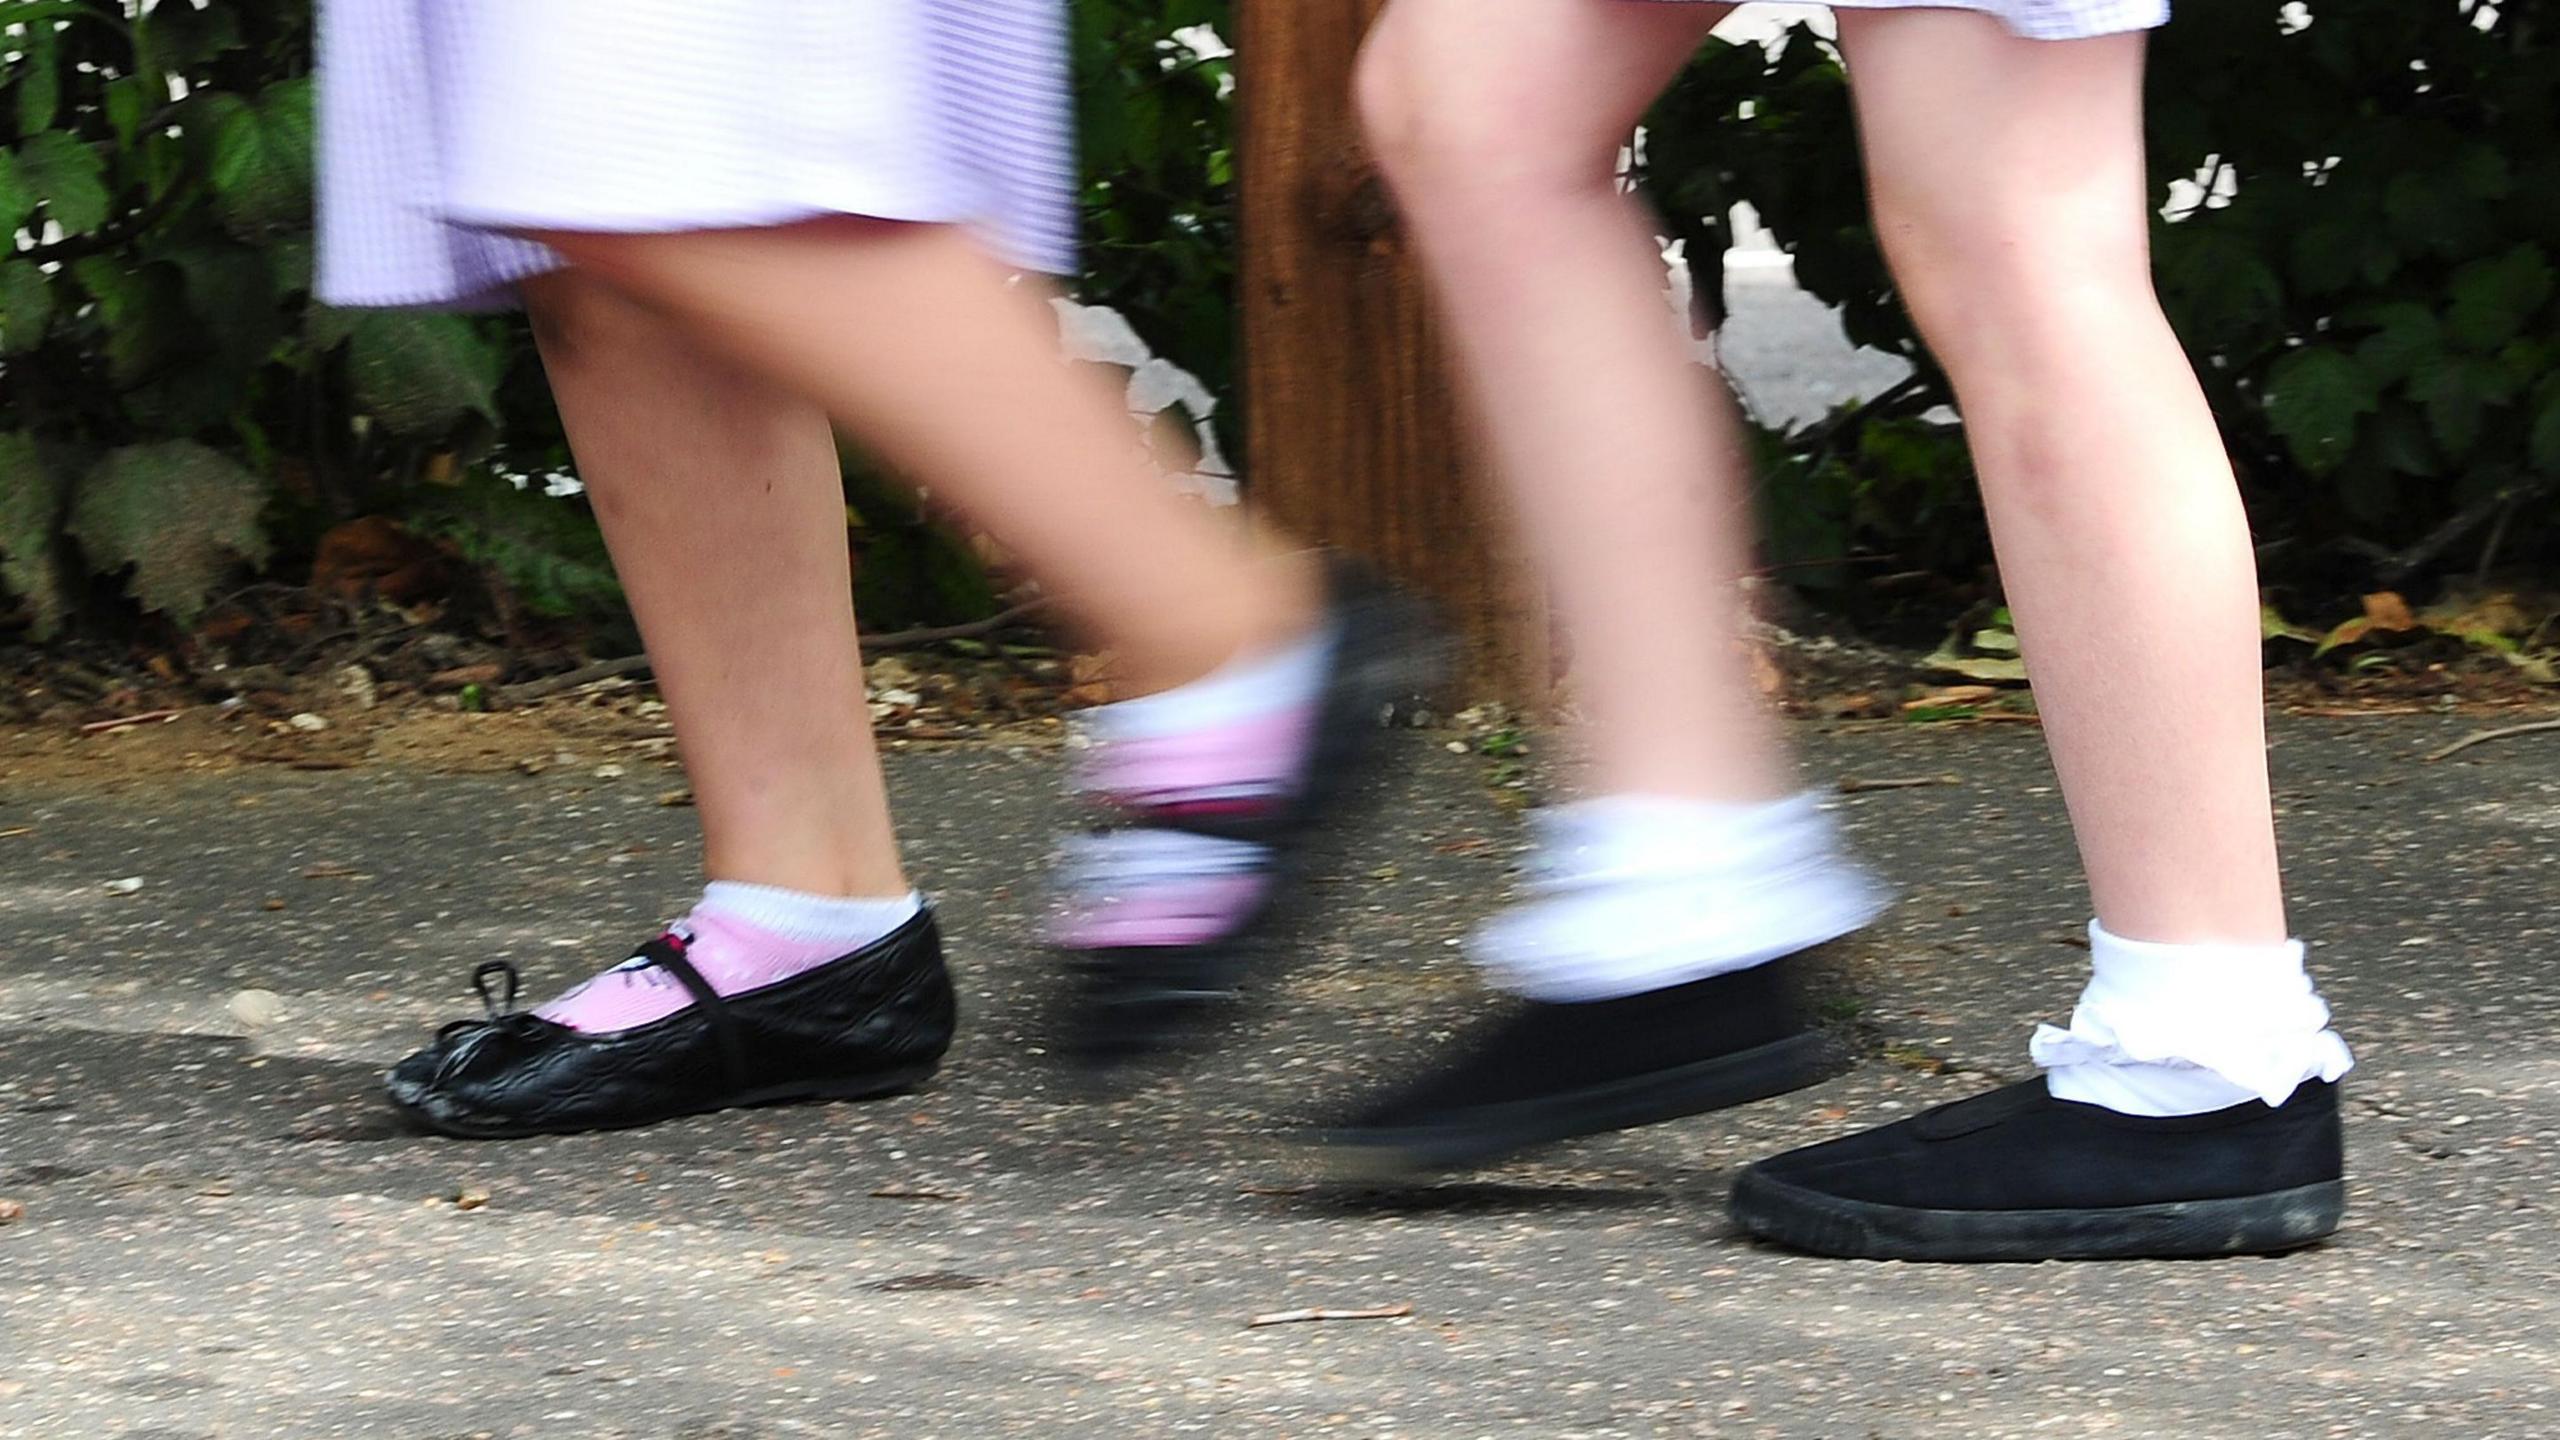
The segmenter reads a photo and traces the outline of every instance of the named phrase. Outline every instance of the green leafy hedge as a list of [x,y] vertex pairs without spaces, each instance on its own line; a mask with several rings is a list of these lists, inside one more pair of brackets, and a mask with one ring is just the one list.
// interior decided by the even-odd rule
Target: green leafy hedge
[[0,229],[20,236],[0,270],[0,579],[31,608],[41,634],[117,583],[142,608],[191,621],[232,571],[268,560],[279,540],[384,504],[434,459],[485,455],[498,435],[498,388],[514,336],[506,323],[439,315],[334,312],[309,301],[314,130],[308,5],[205,6],[167,0],[141,15],[106,0],[25,0],[0,12],[11,54],[0,102]]
[[[491,466],[530,475],[565,466],[566,454],[522,323],[514,318],[331,310],[311,302],[312,42],[309,0],[240,5],[164,0],[142,15],[120,0],[19,0],[0,6],[0,233],[19,237],[0,254],[0,578],[46,635],[77,613],[161,612],[184,624],[239,570],[303,554],[326,524],[363,513],[400,513],[512,582],[537,611],[611,605],[591,538],[561,533],[583,508],[486,481]],[[1227,64],[1160,38],[1221,16],[1209,0],[1093,0],[1076,8],[1089,226],[1085,298],[1118,307],[1152,346],[1226,391],[1232,380],[1233,164],[1227,140]],[[988,588],[966,555],[856,464],[851,479],[868,606],[891,625],[985,607]]]
[[[2162,298],[2197,364],[2240,469],[2273,575],[2349,585],[2390,581],[2474,551],[2449,548],[2476,530],[2505,536],[2507,559],[2560,559],[2560,293],[2560,43],[2531,7],[2460,0],[2315,0],[2295,19],[2275,0],[2193,2],[2155,39],[2150,104],[2155,193],[2166,203],[2176,181],[2198,182],[2210,200],[2154,227]],[[1767,442],[1779,558],[1797,562],[1889,550],[1903,563],[1952,569],[1987,562],[1955,429],[1923,419],[1951,397],[1898,308],[1863,209],[1846,81],[1832,47],[1801,26],[1773,51],[1713,43],[1651,119],[1643,179],[1686,244],[1702,296],[1718,297],[1727,212],[1748,201],[1791,251],[1804,287],[1839,307],[1853,341],[1914,359],[1919,373],[1879,400]],[[1816,562],[1790,573],[1816,585],[1844,574]]]
[[[20,0],[0,10],[0,231],[17,237],[0,255],[0,582],[46,634],[74,616],[159,611],[185,623],[239,570],[294,564],[324,525],[359,513],[404,513],[567,607],[600,602],[590,543],[563,561],[553,512],[503,527],[492,468],[534,474],[564,463],[557,426],[518,320],[329,311],[310,302],[311,49],[309,0],[163,1],[139,18],[123,0]],[[2527,8],[2448,0],[2316,0],[2303,27],[2275,0],[2192,3],[2157,41],[2152,124],[2158,187],[2201,174],[2221,198],[2156,232],[2164,297],[2206,380],[2277,573],[2357,583],[2473,557],[2466,536],[2501,535],[2508,557],[2553,555],[2560,526],[2560,55]],[[1875,400],[1761,442],[1777,560],[1809,588],[1843,581],[1840,557],[1891,551],[1901,567],[1967,574],[1988,561],[1959,431],[1932,416],[1949,396],[1895,303],[1863,210],[1845,82],[1830,46],[1801,28],[1775,49],[1711,44],[1653,117],[1639,175],[1684,243],[1704,300],[1716,302],[1732,207],[1748,201],[1794,254],[1800,283],[1840,308],[1851,339],[1913,360],[1914,378]],[[1225,18],[1227,0],[1080,0],[1075,9],[1088,242],[1083,298],[1119,309],[1156,351],[1233,396],[1235,212],[1229,65],[1166,36]],[[857,476],[874,600],[910,612],[986,602],[961,553]]]

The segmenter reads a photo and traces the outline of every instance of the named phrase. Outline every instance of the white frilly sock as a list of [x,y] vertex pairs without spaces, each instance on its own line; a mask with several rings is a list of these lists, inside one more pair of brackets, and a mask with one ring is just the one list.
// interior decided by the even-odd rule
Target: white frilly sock
[[2354,1062],[2306,972],[2304,944],[2167,944],[2118,938],[2093,921],[2090,926],[2092,974],[2067,1029],[2040,1025],[2029,1049],[2056,1098],[2094,1104],[2129,1115],[2172,1116],[2203,1113],[2254,1100],[2280,1106],[2306,1080],[2338,1080]]
[[1480,930],[1472,951],[1498,985],[1539,1000],[1577,1002],[1621,997],[1749,968],[1860,929],[1879,914],[1888,898],[1882,885],[1842,854],[1832,822],[1811,793],[1763,804],[1731,805],[1633,795],[1602,797],[1548,809],[1532,817],[1538,841],[1526,900]]

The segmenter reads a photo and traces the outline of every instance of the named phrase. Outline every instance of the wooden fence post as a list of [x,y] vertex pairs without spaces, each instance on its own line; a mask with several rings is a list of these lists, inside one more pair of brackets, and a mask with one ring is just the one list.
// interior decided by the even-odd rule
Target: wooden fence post
[[1291,532],[1366,556],[1430,598],[1461,640],[1457,701],[1497,699],[1537,711],[1548,702],[1550,670],[1545,613],[1536,588],[1502,541],[1500,517],[1472,476],[1433,317],[1382,179],[1361,149],[1350,97],[1351,74],[1361,38],[1383,0],[1237,0],[1235,26],[1239,74],[1242,254],[1240,264],[1247,480],[1251,502]]

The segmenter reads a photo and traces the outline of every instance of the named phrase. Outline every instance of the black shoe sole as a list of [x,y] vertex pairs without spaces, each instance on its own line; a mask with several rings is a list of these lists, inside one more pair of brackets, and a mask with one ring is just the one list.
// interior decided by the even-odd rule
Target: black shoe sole
[[1832,1196],[1772,1179],[1753,1166],[1740,1174],[1729,1206],[1735,1222],[1752,1233],[1794,1248],[1837,1258],[1956,1262],[2209,1257],[2283,1252],[2309,1245],[2336,1231],[2346,1203],[2342,1180],[2249,1196],[2111,1208],[1974,1211],[1902,1207]]
[[1324,1171],[1339,1183],[1375,1183],[1479,1165],[1535,1146],[1657,1123],[1732,1107],[1809,1087],[1843,1072],[1850,1060],[1841,1046],[1820,1031],[1808,1031],[1764,1045],[1599,1086],[1457,1112],[1441,1123],[1391,1128],[1336,1129],[1318,1132]]
[[850,1101],[880,1098],[916,1089],[939,1069],[937,1062],[857,1075],[813,1079],[751,1091],[739,1091],[679,1107],[587,1124],[529,1124],[501,1121],[459,1120],[440,1116],[395,1096],[387,1097],[393,1109],[413,1125],[431,1133],[458,1139],[513,1139],[634,1129],[690,1116],[742,1108],[824,1101]]

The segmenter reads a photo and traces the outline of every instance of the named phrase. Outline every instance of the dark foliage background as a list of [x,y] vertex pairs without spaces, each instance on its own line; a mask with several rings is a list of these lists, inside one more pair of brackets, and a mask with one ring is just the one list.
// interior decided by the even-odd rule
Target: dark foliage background
[[[2503,563],[2553,571],[2560,546],[2560,311],[2553,280],[2560,249],[2560,73],[2552,30],[2527,9],[2445,0],[2314,0],[2300,25],[2277,3],[2188,4],[2155,41],[2149,102],[2155,192],[2166,204],[2174,181],[2198,180],[2214,200],[2154,227],[2163,302],[2197,363],[2241,472],[2270,580],[2283,588],[2334,592],[2418,584]],[[1915,376],[1876,401],[1763,441],[1775,557],[1802,586],[1845,588],[1849,570],[1812,561],[1889,550],[1905,565],[1957,574],[1989,563],[1959,429],[1929,417],[1951,398],[1896,304],[1863,209],[1845,77],[1830,45],[1801,27],[1773,50],[1712,44],[1652,117],[1642,178],[1682,240],[1702,295],[1719,296],[1729,210],[1747,201],[1793,255],[1798,282],[1839,309],[1851,340],[1913,360]]]
[[[259,571],[294,579],[330,527],[376,514],[448,545],[534,615],[606,616],[619,600],[583,506],[517,483],[565,470],[567,459],[520,320],[332,311],[310,301],[311,41],[308,0],[208,6],[168,0],[139,17],[117,0],[19,0],[0,9],[8,59],[0,99],[0,297],[0,587],[32,634],[195,621],[214,598]],[[2560,491],[2560,69],[2548,26],[2464,0],[2319,0],[2302,26],[2270,0],[2191,5],[2158,40],[2153,120],[2158,185],[2201,175],[2217,200],[2157,229],[2162,288],[2240,463],[2275,582],[2336,595],[2506,564],[2554,565]],[[1947,392],[1895,304],[1864,215],[1843,74],[1829,45],[1801,28],[1776,47],[1711,45],[1653,117],[1639,173],[1712,301],[1734,206],[1747,201],[1794,255],[1799,282],[1839,310],[1852,340],[1914,360],[1910,382],[1811,425],[1760,434],[1774,560],[1791,583],[1854,613],[1860,555],[1957,578],[1981,574],[1989,558]],[[1228,398],[1234,390],[1234,174],[1227,61],[1168,37],[1224,19],[1223,0],[1081,0],[1075,9],[1088,243],[1081,298],[1118,309],[1151,346]],[[847,493],[867,617],[879,625],[972,617],[996,603],[969,552],[857,462]]]

